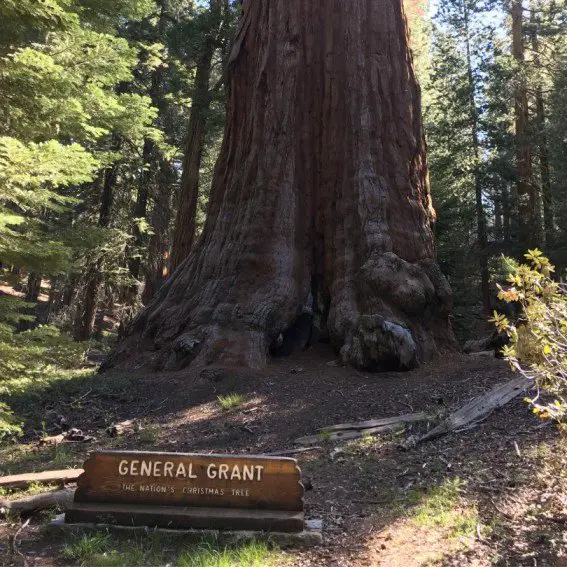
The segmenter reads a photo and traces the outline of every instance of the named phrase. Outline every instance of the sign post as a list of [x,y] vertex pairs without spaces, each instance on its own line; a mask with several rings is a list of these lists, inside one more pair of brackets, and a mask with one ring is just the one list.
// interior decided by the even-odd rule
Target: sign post
[[93,453],[84,466],[84,472],[79,478],[73,504],[66,512],[65,523],[70,524],[88,523],[127,526],[145,526],[175,529],[242,530],[294,533],[303,532],[305,528],[303,498],[304,489],[301,480],[301,473],[295,459],[282,457],[222,455],[125,451],[102,451]]

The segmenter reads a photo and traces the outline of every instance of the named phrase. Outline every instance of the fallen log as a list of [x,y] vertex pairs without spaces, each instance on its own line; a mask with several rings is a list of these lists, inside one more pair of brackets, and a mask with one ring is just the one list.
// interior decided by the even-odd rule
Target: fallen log
[[464,406],[451,414],[443,421],[438,425],[427,433],[420,437],[411,436],[400,446],[404,449],[408,449],[415,446],[420,443],[438,437],[467,426],[472,427],[485,419],[496,409],[501,407],[519,395],[531,386],[533,382],[530,378],[520,377],[501,385],[497,386],[488,392],[476,397]]
[[9,475],[0,477],[0,488],[5,489],[24,489],[33,484],[58,484],[62,486],[69,483],[76,482],[77,478],[81,475],[84,469],[67,469],[63,470],[47,471],[36,473],[30,473],[15,475]]
[[139,432],[142,428],[140,422],[135,419],[131,419],[133,420],[128,420],[118,423],[113,424],[107,428],[106,433],[111,437],[115,437],[127,434]]
[[49,508],[54,508],[65,509],[73,502],[75,490],[70,488],[47,492],[16,500],[0,500],[0,513],[4,515],[11,513],[25,514]]
[[298,448],[286,450],[277,451],[273,452],[263,453],[263,455],[272,456],[285,456],[314,451],[323,449],[319,446],[312,446],[310,447]]
[[338,424],[322,428],[318,431],[324,431],[328,432],[346,430],[357,430],[388,426],[402,423],[417,422],[427,420],[429,416],[424,412],[406,414],[399,416],[377,419],[359,422]]
[[358,439],[367,435],[373,435],[390,431],[397,429],[401,425],[412,422],[425,421],[429,418],[428,414],[421,412],[398,416],[352,423],[346,423],[334,425],[319,429],[318,435],[307,436],[297,439],[294,443],[298,445],[310,445],[319,443],[323,440],[329,441]]

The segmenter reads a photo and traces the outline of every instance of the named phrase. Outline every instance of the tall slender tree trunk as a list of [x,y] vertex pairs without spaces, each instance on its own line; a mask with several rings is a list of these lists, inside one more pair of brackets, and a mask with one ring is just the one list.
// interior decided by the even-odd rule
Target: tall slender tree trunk
[[[140,220],[147,220],[152,178],[154,174],[152,164],[156,153],[156,143],[150,138],[145,138],[142,153],[142,167],[139,178],[137,196],[134,211],[135,222],[133,227],[134,245],[136,252],[128,262],[129,272],[134,280],[140,280],[142,264],[141,250],[145,242],[145,233],[141,229]],[[158,65],[151,74],[151,84],[149,90],[149,95],[154,106],[158,108],[160,114],[164,113],[165,107],[163,95],[164,65]],[[157,29],[157,40],[165,42],[165,31],[167,12],[167,0],[157,0],[160,8],[160,14]],[[139,291],[139,285],[134,283],[128,294],[128,303],[134,303]]]
[[518,244],[520,253],[539,244],[539,221],[537,211],[537,198],[532,169],[532,142],[529,130],[529,114],[526,79],[525,74],[525,57],[523,19],[523,8],[521,0],[513,0],[511,8],[512,24],[512,51],[517,67],[515,93],[515,127],[517,170],[518,226]]
[[502,206],[502,201],[501,196],[497,196],[497,197],[493,199],[494,209],[494,239],[499,243],[503,238],[503,229]]
[[455,344],[448,317],[452,302],[450,289],[436,262],[432,226],[434,214],[431,204],[418,88],[415,80],[401,0],[324,0],[316,3],[303,0],[244,0],[242,18],[231,57],[230,99],[224,140],[212,185],[210,203],[202,239],[133,323],[111,359],[110,364],[146,363],[156,368],[180,368],[191,362],[262,366],[280,334],[289,335],[304,312],[313,310],[343,362],[369,369],[410,368]]
[[512,223],[511,217],[514,216],[511,214],[512,206],[510,202],[510,195],[509,188],[507,185],[502,188],[502,215],[503,233],[503,237],[504,241],[508,249],[511,241]]
[[[143,166],[140,175],[137,196],[134,211],[134,216],[136,220],[133,227],[134,245],[136,253],[128,262],[130,275],[136,280],[139,280],[142,263],[142,259],[140,254],[142,246],[144,243],[144,233],[141,229],[140,224],[140,220],[146,220],[152,175],[151,164],[155,145],[152,139],[146,139],[144,142],[142,157]],[[139,287],[136,283],[131,290],[131,295],[136,295]]]
[[199,193],[200,170],[206,131],[207,114],[210,106],[210,83],[212,60],[214,49],[212,42],[208,42],[207,46],[197,59],[195,84],[185,148],[182,176],[179,188],[179,196],[170,263],[172,272],[176,269],[188,255],[194,242],[196,226],[196,215]]
[[[40,274],[33,272],[29,273],[27,280],[26,292],[24,297],[25,301],[36,304],[40,295],[41,289],[42,278]],[[33,328],[37,324],[33,321],[20,321],[18,325],[18,331],[24,331]]]
[[[102,267],[100,261],[90,266],[85,277],[86,284],[83,302],[79,307],[76,320],[74,335],[75,340],[81,341],[85,341],[89,339],[93,333],[99,298],[99,292],[100,286],[103,280],[101,271]],[[118,165],[116,162],[111,167],[105,170],[98,224],[101,227],[106,228],[110,225],[114,188]]]
[[31,272],[28,276],[27,284],[26,288],[25,301],[32,302],[37,302],[40,294],[41,288],[42,278],[40,274],[33,272]]
[[145,306],[160,288],[169,273],[170,227],[172,215],[172,186],[174,182],[175,173],[169,163],[161,160],[154,198],[154,204],[151,217],[152,234],[148,246],[147,268],[144,288],[142,295],[142,302]]
[[466,0],[463,3],[463,19],[465,27],[465,33],[467,68],[469,95],[469,110],[471,125],[471,140],[473,147],[473,153],[475,161],[474,175],[475,189],[475,206],[477,221],[477,237],[479,252],[479,260],[481,283],[481,294],[484,314],[489,315],[491,311],[490,302],[489,275],[487,251],[487,245],[488,241],[486,219],[483,201],[482,183],[480,165],[481,158],[478,131],[478,111],[475,98],[475,82],[473,73],[470,43],[469,14]]
[[[549,158],[548,142],[546,130],[546,121],[544,101],[541,81],[536,77],[535,91],[537,135],[539,155],[539,161],[541,181],[541,196],[543,204],[543,211],[545,243],[547,247],[552,247],[554,243],[554,218],[551,185],[551,180]],[[536,8],[532,4],[531,17],[531,40],[533,55],[533,61],[534,67],[537,73],[541,65],[539,54],[539,41],[537,27]]]

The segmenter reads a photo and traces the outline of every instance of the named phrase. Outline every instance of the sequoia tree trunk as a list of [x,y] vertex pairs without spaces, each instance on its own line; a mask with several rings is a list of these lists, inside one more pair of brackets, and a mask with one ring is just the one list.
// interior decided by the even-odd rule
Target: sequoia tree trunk
[[111,359],[109,364],[150,364],[155,368],[177,369],[191,362],[262,366],[281,338],[290,335],[299,317],[309,312],[346,363],[373,369],[408,369],[455,344],[448,317],[452,302],[450,289],[435,260],[431,207],[418,86],[415,80],[401,0],[323,0],[315,3],[302,0],[244,0],[242,17],[230,61],[230,89],[225,136],[213,180],[208,214],[202,236],[188,257],[135,320]]
[[170,264],[173,272],[188,256],[194,241],[196,226],[196,215],[198,202],[201,162],[205,140],[207,113],[209,109],[210,101],[209,89],[212,66],[212,59],[214,51],[212,46],[198,58],[196,71],[195,88],[188,128],[183,165],[183,170],[179,188],[179,199],[175,225]]

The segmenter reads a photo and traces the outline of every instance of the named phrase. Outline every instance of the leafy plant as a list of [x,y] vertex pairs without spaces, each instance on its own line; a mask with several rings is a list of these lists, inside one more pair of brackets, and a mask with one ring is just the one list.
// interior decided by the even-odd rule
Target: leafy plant
[[[510,339],[510,344],[503,348],[502,353],[513,368],[534,381],[538,391],[536,397],[527,400],[532,404],[534,412],[544,418],[551,418],[561,421],[567,413],[567,287],[551,278],[555,268],[539,249],[528,250],[525,256],[529,263],[518,266],[508,279],[511,287],[505,290],[500,287],[499,298],[507,302],[519,302],[524,313],[518,322],[510,321],[505,316],[495,312],[493,321],[500,332],[505,332]],[[540,391],[550,394],[554,399],[550,402],[540,400]]]
[[240,394],[235,393],[231,393],[226,395],[218,395],[217,399],[220,405],[223,410],[229,410],[239,406],[243,403],[244,399]]
[[62,559],[78,561],[82,563],[90,557],[107,549],[110,539],[109,534],[100,532],[93,535],[84,535],[75,541],[70,542],[64,545],[61,551]]
[[23,434],[21,426],[10,407],[6,404],[0,401],[0,442],[8,439],[12,439]]

